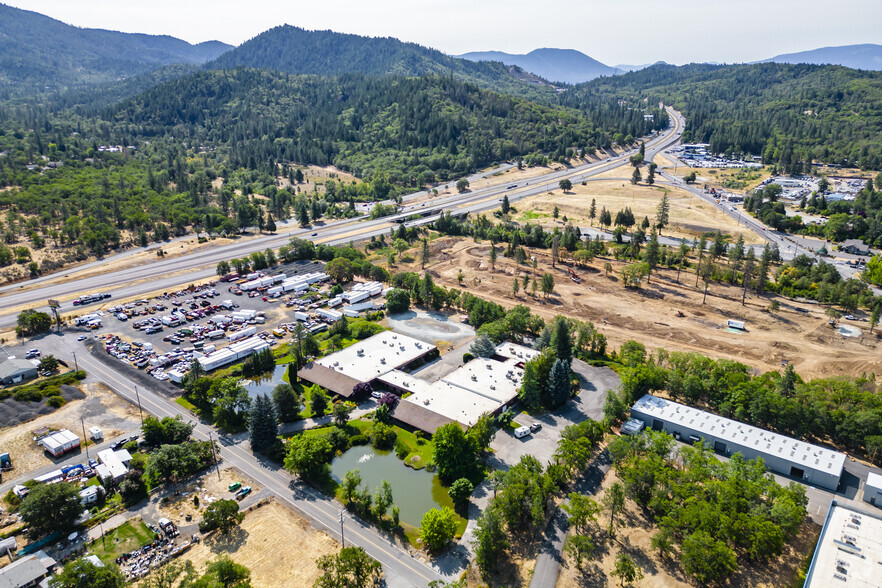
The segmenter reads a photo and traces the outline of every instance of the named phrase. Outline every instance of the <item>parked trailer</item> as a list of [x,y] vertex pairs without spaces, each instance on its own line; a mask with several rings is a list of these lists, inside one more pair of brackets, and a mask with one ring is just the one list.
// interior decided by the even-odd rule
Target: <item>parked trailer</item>
[[309,316],[307,313],[303,312],[295,312],[294,315],[295,320],[303,322],[305,322],[309,320]]
[[51,454],[55,457],[59,457],[70,451],[79,449],[80,445],[80,439],[69,430],[64,429],[40,439],[40,444]]
[[273,296],[277,294],[281,294],[283,292],[283,288],[280,286],[276,286],[267,290],[267,296]]
[[344,295],[348,300],[350,304],[356,303],[365,300],[370,296],[368,292],[358,291],[360,292],[350,292]]
[[256,327],[249,327],[239,331],[228,334],[226,338],[228,341],[233,342],[246,338],[256,333]]
[[205,335],[211,340],[218,339],[224,337],[225,331],[221,329],[216,329],[209,332]]
[[341,304],[342,304],[343,300],[341,297],[337,296],[337,297],[333,298],[328,301],[328,308],[332,308]]
[[343,316],[340,312],[327,309],[316,309],[316,315],[329,320],[335,321],[339,321]]

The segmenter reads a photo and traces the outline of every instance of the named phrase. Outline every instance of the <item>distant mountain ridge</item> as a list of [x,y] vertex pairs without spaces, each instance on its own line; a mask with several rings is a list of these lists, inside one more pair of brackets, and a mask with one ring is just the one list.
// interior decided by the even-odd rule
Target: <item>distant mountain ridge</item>
[[199,64],[215,58],[233,47],[218,41],[209,41],[195,45],[174,37],[127,33],[98,29],[78,28],[40,14],[0,4],[0,87],[15,91],[50,90],[106,82],[139,74],[173,63]]
[[473,61],[496,61],[509,65],[514,65],[553,82],[561,82],[569,84],[576,84],[592,80],[598,77],[616,75],[623,73],[623,71],[606,65],[577,50],[569,49],[541,48],[525,54],[512,54],[496,51],[471,52],[463,54],[457,57]]
[[875,71],[882,71],[882,45],[872,44],[853,45],[830,47],[826,47],[800,52],[779,55],[761,62],[787,63],[794,64],[802,63],[820,65],[832,64],[857,69]]
[[205,69],[228,69],[238,67],[247,67],[273,70],[287,73],[332,76],[353,73],[368,75],[392,75],[410,77],[429,75],[452,75],[460,79],[501,91],[508,91],[523,95],[527,88],[546,85],[544,81],[500,64],[482,62],[478,63],[449,56],[437,50],[389,37],[368,37],[325,30],[321,31],[307,30],[287,24],[269,29],[205,65]]

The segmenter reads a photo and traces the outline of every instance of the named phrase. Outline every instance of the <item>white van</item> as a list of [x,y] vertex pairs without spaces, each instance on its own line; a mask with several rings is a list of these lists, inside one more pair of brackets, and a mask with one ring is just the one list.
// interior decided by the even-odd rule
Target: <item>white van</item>
[[514,432],[515,437],[522,438],[526,436],[531,434],[530,426],[523,426],[518,428]]

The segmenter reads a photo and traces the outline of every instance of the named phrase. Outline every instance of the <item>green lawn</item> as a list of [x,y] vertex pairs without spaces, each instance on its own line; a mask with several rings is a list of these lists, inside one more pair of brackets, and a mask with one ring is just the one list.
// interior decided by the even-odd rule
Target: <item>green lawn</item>
[[197,407],[190,402],[182,396],[182,397],[177,398],[175,402],[187,410],[194,412],[196,412]]
[[100,558],[106,564],[111,564],[122,554],[139,548],[154,540],[155,534],[140,520],[131,520],[116,529],[105,534],[103,538],[95,541],[89,547],[90,551]]

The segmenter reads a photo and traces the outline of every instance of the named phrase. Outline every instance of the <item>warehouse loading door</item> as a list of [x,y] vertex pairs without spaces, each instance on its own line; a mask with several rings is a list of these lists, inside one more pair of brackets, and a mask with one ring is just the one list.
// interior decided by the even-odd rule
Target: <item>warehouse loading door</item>
[[719,441],[715,441],[714,446],[714,451],[717,453],[722,454],[726,454],[727,450],[727,447],[725,443]]
[[802,479],[804,478],[804,471],[803,469],[792,466],[791,468],[790,475],[795,478]]
[[653,419],[652,429],[656,431],[663,431],[664,422],[658,419]]

